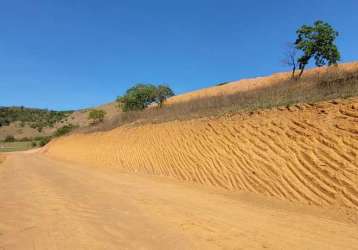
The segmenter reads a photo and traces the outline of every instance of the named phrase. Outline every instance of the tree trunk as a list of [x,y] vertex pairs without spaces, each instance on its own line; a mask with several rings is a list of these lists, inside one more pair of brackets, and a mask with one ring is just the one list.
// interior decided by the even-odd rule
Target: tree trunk
[[305,65],[300,65],[300,72],[298,78],[302,78],[301,77],[304,71],[305,67]]
[[294,79],[295,79],[295,77],[296,65],[293,65],[292,74],[291,78]]

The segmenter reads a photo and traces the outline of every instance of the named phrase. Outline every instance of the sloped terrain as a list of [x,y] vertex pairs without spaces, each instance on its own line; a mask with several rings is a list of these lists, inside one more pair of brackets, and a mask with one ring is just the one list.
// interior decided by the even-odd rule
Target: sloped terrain
[[52,157],[102,167],[115,167],[124,171],[166,176],[172,177],[180,180],[199,183],[231,190],[242,190],[274,197],[284,200],[295,201],[322,206],[342,206],[348,208],[358,209],[358,98],[352,98],[312,104],[303,104],[262,111],[211,118],[153,124],[140,126],[128,125],[106,132],[87,134],[77,134],[57,139],[49,144],[43,152]]
[[[0,141],[11,135],[18,139],[52,135],[58,129],[67,125],[73,125],[86,132],[109,130],[119,126],[133,122],[147,123],[169,121],[178,119],[183,120],[224,113],[228,111],[240,112],[301,102],[312,102],[344,97],[358,96],[358,62],[352,62],[330,67],[324,67],[307,70],[300,81],[292,81],[290,72],[274,74],[270,76],[228,82],[219,86],[215,86],[183,94],[169,98],[162,109],[151,107],[142,112],[132,112],[124,113],[120,111],[116,102],[107,103],[93,108],[105,110],[106,115],[103,123],[95,127],[89,126],[88,113],[90,109],[77,110],[72,113],[30,109],[24,109],[28,122],[23,123],[18,119],[14,121],[4,122],[10,120],[0,112],[0,134]],[[35,111],[44,114],[34,116],[30,113]]]
[[0,140],[6,139],[6,136],[12,136],[18,139],[25,138],[31,138],[39,136],[45,136],[49,135],[59,127],[60,127],[62,123],[67,122],[68,117],[73,111],[52,111],[45,109],[38,109],[22,107],[0,107]]
[[[22,108],[16,108],[25,114],[20,117],[10,117],[0,112],[0,140],[4,140],[8,135],[13,136],[17,139],[27,138],[31,139],[32,138],[44,136],[51,136],[58,129],[67,125],[72,125],[78,127],[85,127],[89,125],[88,114],[90,109],[80,110],[72,112],[61,112],[36,109]],[[116,103],[111,103],[95,107],[106,111],[105,123],[111,120],[120,113]],[[52,113],[59,114],[57,119],[52,118],[52,122],[49,117]],[[7,108],[3,107],[2,110],[11,109],[17,109],[15,108]],[[32,111],[37,112],[35,116],[31,114]]]
[[121,112],[117,112],[112,118],[108,117],[104,123],[100,124],[94,128],[88,128],[81,130],[82,132],[107,131],[123,125],[133,123],[142,124],[167,122],[177,120],[188,120],[220,115],[227,113],[235,113],[253,111],[281,106],[292,105],[299,103],[312,103],[337,99],[345,99],[351,97],[358,96],[358,63],[354,62],[352,63],[342,64],[330,67],[316,68],[306,71],[301,79],[295,80],[291,78],[291,73],[279,73],[271,76],[240,80],[235,82],[229,82],[222,85],[187,93],[169,98],[163,107],[159,108],[152,106],[143,111]]
[[[287,83],[288,84],[292,84],[291,76],[291,72],[284,72],[282,73],[276,73],[270,76],[259,77],[255,78],[238,80],[239,81],[231,81],[219,86],[215,86],[186,93],[169,98],[167,102],[168,106],[173,104],[189,102],[194,100],[218,96],[226,96],[241,92],[253,91]],[[345,76],[355,74],[358,70],[358,62],[353,62],[351,63],[340,64],[333,67],[319,67],[307,70],[303,75],[301,82],[308,84],[313,84],[318,82],[323,79],[327,81],[339,79],[341,80]]]

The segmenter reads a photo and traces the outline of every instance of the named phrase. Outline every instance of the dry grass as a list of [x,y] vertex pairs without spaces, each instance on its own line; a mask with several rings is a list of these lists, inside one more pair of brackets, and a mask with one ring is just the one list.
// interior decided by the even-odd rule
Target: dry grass
[[324,68],[317,68],[306,72],[303,78],[297,81],[289,78],[290,74],[284,73],[274,75],[270,77],[245,80],[190,93],[169,99],[167,105],[160,109],[155,107],[147,109],[143,111],[120,113],[104,123],[92,128],[86,128],[83,132],[104,131],[109,130],[122,125],[130,123],[158,123],[176,120],[184,120],[210,116],[222,115],[226,113],[251,112],[260,109],[265,109],[282,106],[288,106],[300,103],[311,103],[339,98],[346,98],[358,95],[358,63],[354,63]]
[[[0,142],[0,152],[8,152],[25,151],[34,148],[32,145],[32,143],[33,141],[15,141],[17,142]],[[37,142],[38,141],[34,141],[35,142]]]

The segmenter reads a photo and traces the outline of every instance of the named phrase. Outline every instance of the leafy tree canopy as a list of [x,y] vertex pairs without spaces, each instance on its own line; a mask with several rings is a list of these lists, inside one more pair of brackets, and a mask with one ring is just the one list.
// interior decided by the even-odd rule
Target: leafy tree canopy
[[155,100],[158,104],[161,108],[162,107],[165,100],[169,97],[171,97],[175,95],[173,91],[169,86],[165,85],[158,85],[157,90],[156,88],[156,93]]
[[298,59],[298,63],[300,71],[300,76],[301,76],[306,66],[311,58],[314,58],[316,66],[331,65],[336,64],[340,59],[340,54],[336,45],[335,41],[338,35],[338,32],[334,30],[332,26],[325,22],[321,21],[316,21],[313,26],[304,25],[296,31],[297,35],[297,38],[295,42],[295,47],[303,53]]
[[125,95],[117,98],[117,101],[124,112],[131,111],[135,111],[142,110],[149,106],[149,105],[153,103],[157,103],[161,107],[166,99],[169,97],[174,96],[174,93],[169,86],[165,85],[160,85],[156,86],[152,84],[137,84],[126,91]]

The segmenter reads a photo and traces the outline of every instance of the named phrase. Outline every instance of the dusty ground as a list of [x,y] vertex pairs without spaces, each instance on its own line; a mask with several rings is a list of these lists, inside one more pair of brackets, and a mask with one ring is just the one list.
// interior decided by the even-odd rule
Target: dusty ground
[[51,160],[42,155],[29,153],[25,154],[18,153],[9,155],[6,161],[0,165],[0,249],[171,249],[355,249],[358,244],[358,232],[356,222],[333,210],[325,210],[321,208],[305,207],[296,204],[277,201],[241,193],[231,193],[178,182],[165,178],[123,174],[113,169],[92,168]]
[[242,190],[286,200],[321,206],[339,206],[358,209],[358,97],[349,99],[311,104],[303,104],[258,112],[219,117],[134,126],[128,125],[105,132],[86,134],[77,134],[61,138],[50,143],[46,153],[52,157],[104,168],[113,167],[123,171],[174,177],[179,180],[224,188],[230,190]]

